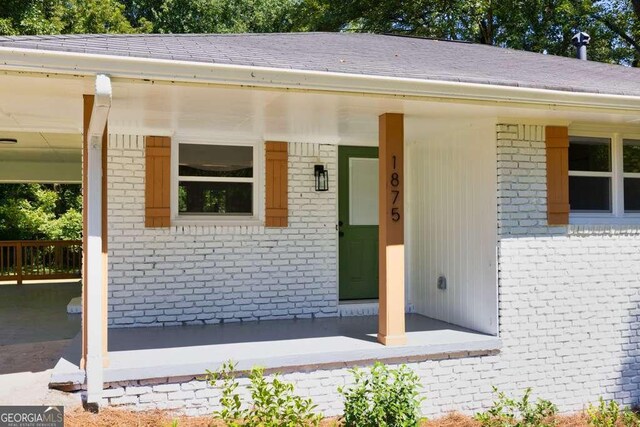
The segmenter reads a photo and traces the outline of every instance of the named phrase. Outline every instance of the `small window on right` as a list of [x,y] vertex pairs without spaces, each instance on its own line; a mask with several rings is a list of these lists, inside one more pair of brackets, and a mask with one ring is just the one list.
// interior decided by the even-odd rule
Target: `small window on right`
[[612,213],[612,180],[613,176],[612,165],[612,142],[609,138],[572,136],[569,141],[569,204],[572,212],[591,213]]
[[640,213],[640,139],[623,139],[623,171],[624,213]]
[[625,134],[614,131],[597,131],[574,129],[574,133],[569,136],[568,165],[568,176],[570,215],[570,221],[579,224],[602,224],[631,222],[636,223],[640,222],[640,134],[634,133]]

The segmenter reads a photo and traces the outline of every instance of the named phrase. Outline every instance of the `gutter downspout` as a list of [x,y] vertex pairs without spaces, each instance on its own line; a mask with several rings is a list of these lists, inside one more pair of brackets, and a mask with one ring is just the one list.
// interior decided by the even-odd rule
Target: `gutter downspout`
[[94,103],[88,128],[87,141],[88,145],[87,172],[87,188],[83,196],[87,198],[87,228],[85,232],[87,236],[87,253],[85,259],[87,263],[87,276],[83,279],[87,282],[84,288],[87,293],[87,306],[83,309],[86,320],[84,325],[87,329],[86,335],[87,339],[85,364],[87,393],[86,394],[86,403],[90,409],[97,409],[101,401],[104,383],[103,378],[104,361],[103,352],[103,330],[105,318],[103,295],[102,214],[102,154],[102,148],[103,138],[111,106],[112,94],[111,79],[103,74],[97,74],[95,82]]

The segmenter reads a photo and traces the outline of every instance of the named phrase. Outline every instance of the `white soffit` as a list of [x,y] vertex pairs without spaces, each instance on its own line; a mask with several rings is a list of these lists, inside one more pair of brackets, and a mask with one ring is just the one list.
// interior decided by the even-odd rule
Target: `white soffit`
[[232,139],[272,140],[353,145],[377,145],[378,115],[387,112],[397,112],[414,117],[422,117],[426,120],[485,118],[489,120],[526,120],[555,123],[584,122],[625,123],[637,117],[631,115],[578,111],[574,112],[504,106],[493,106],[446,102],[407,100],[380,97],[294,92],[275,90],[241,89],[209,85],[140,83],[114,78],[114,97],[109,126],[113,132],[171,135],[187,135],[219,140]]
[[[263,140],[285,140],[301,142],[355,145],[377,145],[378,116],[388,111],[426,119],[453,118],[459,120],[471,118],[486,118],[490,120],[528,120],[542,122],[579,122],[613,124],[631,124],[639,117],[630,113],[593,111],[559,111],[551,107],[546,109],[517,107],[506,103],[490,105],[345,94],[336,93],[300,92],[272,89],[240,88],[202,84],[161,83],[112,78],[113,98],[109,121],[110,133],[173,135],[186,135],[218,140],[240,139]],[[82,127],[82,93],[93,93],[95,76],[67,76],[26,73],[0,73],[0,132],[28,131],[46,134],[63,133],[80,135]]]

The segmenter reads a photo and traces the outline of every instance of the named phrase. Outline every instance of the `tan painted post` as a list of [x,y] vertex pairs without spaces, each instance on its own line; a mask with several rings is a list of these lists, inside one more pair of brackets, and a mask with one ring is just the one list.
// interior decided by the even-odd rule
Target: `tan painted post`
[[403,192],[404,182],[404,119],[403,114],[387,113],[379,116],[379,322],[378,341],[385,345],[402,345],[406,343],[405,324],[404,268],[404,196]]

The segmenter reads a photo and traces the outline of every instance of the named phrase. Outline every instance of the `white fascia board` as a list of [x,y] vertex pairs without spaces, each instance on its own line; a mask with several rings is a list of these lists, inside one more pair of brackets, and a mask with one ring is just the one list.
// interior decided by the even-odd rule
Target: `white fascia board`
[[456,100],[543,105],[550,108],[569,107],[609,110],[640,111],[640,97],[505,86],[480,83],[470,83],[377,76],[331,72],[310,71],[212,63],[206,63],[79,53],[0,47],[0,70],[83,75],[108,74],[113,77],[146,80],[159,80],[173,82],[186,82],[255,87],[363,94],[385,95],[398,97],[433,98]]

